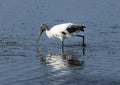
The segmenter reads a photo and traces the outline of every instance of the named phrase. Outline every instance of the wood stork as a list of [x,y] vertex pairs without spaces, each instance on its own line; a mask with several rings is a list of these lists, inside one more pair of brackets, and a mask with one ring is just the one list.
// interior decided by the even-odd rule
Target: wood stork
[[52,39],[56,38],[60,39],[62,42],[62,50],[64,46],[64,39],[73,37],[74,36],[82,37],[82,46],[86,47],[85,46],[85,42],[84,44],[85,37],[82,35],[78,35],[79,32],[82,31],[84,32],[84,28],[87,28],[85,26],[79,25],[72,23],[62,23],[64,24],[60,24],[53,26],[50,30],[46,24],[42,24],[40,28],[40,32],[39,30],[37,38],[37,44],[39,41],[39,39],[43,32],[46,31],[46,35],[50,38],[54,38]]

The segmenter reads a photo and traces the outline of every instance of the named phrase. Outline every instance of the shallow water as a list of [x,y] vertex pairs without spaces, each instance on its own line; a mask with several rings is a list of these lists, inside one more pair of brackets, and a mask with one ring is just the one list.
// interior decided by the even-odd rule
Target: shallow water
[[[94,1],[84,0],[85,1],[79,0],[65,0],[55,1],[51,2],[47,0],[35,0],[37,1],[29,0],[30,1],[22,0],[23,1],[17,0],[0,0],[0,59],[0,85],[34,85],[32,84],[39,85],[80,85],[120,85],[120,37],[119,39],[120,33],[120,22],[118,17],[120,17],[120,13],[118,8],[120,7],[119,0],[113,1],[112,0],[100,1],[92,0]],[[61,48],[61,43],[58,39],[56,40],[49,39],[43,34],[37,46],[35,40],[38,31],[41,23],[47,23],[49,27],[53,26],[55,24],[63,23],[65,22],[72,22],[85,25],[87,27],[84,33],[82,33],[85,37],[86,47],[83,49],[81,46],[81,38],[76,37],[71,39],[66,39],[65,41],[64,54],[62,53]],[[85,52],[85,55],[82,54]]]

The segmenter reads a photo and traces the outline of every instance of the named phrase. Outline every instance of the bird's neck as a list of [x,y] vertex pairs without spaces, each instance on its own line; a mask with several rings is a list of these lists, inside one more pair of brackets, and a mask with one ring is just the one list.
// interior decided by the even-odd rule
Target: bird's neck
[[46,35],[50,38],[52,38],[52,33],[48,30],[46,30]]

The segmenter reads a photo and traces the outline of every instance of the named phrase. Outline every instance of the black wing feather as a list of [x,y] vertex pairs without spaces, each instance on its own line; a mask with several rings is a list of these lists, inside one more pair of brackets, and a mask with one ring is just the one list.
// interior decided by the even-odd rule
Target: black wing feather
[[85,30],[82,28],[87,28],[85,26],[73,25],[69,26],[68,27],[66,30],[70,33],[72,33],[79,30],[79,31],[83,31]]

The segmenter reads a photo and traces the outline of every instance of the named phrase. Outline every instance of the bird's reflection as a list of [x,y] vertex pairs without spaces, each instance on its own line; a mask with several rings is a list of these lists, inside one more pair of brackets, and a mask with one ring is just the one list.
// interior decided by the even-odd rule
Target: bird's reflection
[[51,65],[55,68],[60,68],[72,66],[78,66],[82,68],[84,67],[84,61],[80,61],[76,56],[75,58],[75,53],[72,51],[67,52],[65,53],[66,52],[58,53],[49,53],[45,56],[43,56],[40,50],[41,49],[37,47],[36,50],[38,58],[39,56],[40,61],[46,64]]

